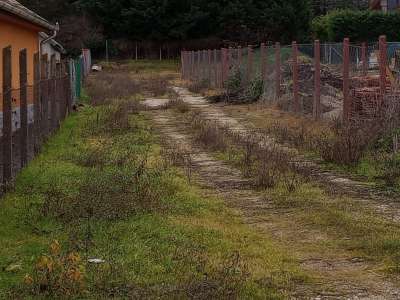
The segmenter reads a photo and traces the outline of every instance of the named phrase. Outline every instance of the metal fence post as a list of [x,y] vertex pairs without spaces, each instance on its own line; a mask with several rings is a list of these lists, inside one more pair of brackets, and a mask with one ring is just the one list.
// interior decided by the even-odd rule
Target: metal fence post
[[12,89],[12,54],[11,45],[3,49],[3,104],[3,168],[3,188],[6,189],[7,185],[12,179]]
[[320,49],[320,41],[316,40],[314,44],[314,63],[315,67],[314,80],[314,89],[315,87],[314,96],[313,115],[316,120],[320,119],[321,115],[321,64],[320,60],[321,56]]
[[247,79],[246,77],[247,83],[250,83],[252,79],[253,69],[253,50],[251,46],[248,46],[248,54],[247,71]]
[[277,42],[275,46],[275,89],[276,99],[278,99],[280,98],[281,78],[281,47],[279,42]]
[[208,80],[210,88],[212,84],[212,79],[211,81],[212,75],[212,52],[209,48],[207,52],[208,56]]
[[217,58],[217,49],[215,49],[211,52],[213,52],[213,63],[214,79],[214,87],[217,88],[218,86],[218,75]]
[[386,94],[386,90],[387,66],[387,51],[386,36],[383,35],[379,37],[379,61],[380,81],[380,88],[382,97]]
[[364,42],[363,42],[361,47],[362,65],[362,72],[363,76],[366,76],[368,71],[367,51],[367,44]]
[[266,47],[265,43],[261,43],[260,51],[261,67],[261,74],[262,80],[265,84],[266,78]]
[[224,88],[227,75],[227,50],[224,48],[221,49],[222,53],[221,52],[222,56],[222,88],[223,86]]
[[343,120],[344,122],[348,122],[350,117],[350,81],[349,76],[350,54],[350,43],[349,38],[345,38],[343,44],[343,98],[344,96],[343,103]]
[[27,92],[27,51],[28,50],[24,49],[19,52],[19,59],[20,95],[20,142],[21,164],[21,168],[25,167],[27,163],[28,155],[28,149],[27,145],[28,139],[28,115]]
[[299,89],[299,83],[298,64],[298,47],[296,42],[294,41],[292,44],[292,49],[293,69],[293,90],[294,106],[293,108],[295,112],[300,112],[300,108]]

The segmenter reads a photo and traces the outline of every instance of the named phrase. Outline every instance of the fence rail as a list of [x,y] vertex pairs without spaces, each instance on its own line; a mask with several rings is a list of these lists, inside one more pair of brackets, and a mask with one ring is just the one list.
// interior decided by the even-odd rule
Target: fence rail
[[242,89],[258,83],[262,85],[263,92],[261,97],[265,102],[274,103],[283,109],[312,116],[316,119],[325,118],[342,118],[344,122],[366,120],[372,120],[382,117],[381,113],[389,101],[400,101],[399,85],[400,71],[400,43],[386,43],[386,36],[381,36],[377,43],[369,44],[365,43],[357,44],[351,44],[349,39],[344,39],[343,43],[329,43],[323,44],[316,40],[313,44],[298,44],[294,42],[290,45],[284,45],[268,43],[255,46],[194,51],[181,51],[182,79],[194,82],[205,87],[228,90],[233,89],[232,85]]
[[[39,151],[41,146],[52,133],[56,131],[61,122],[72,109],[71,81],[68,61],[56,61],[55,56],[43,55],[39,58],[39,52],[33,55],[33,70],[28,70],[28,57],[26,49],[19,51],[19,64],[18,76],[13,68],[12,56],[12,47],[7,47],[2,50],[3,74],[2,86],[0,120],[2,149],[0,157],[2,163],[0,173],[2,177],[1,183],[4,190],[16,175]],[[19,79],[19,88],[14,89],[12,79],[16,75]],[[28,78],[33,72],[33,78]]]

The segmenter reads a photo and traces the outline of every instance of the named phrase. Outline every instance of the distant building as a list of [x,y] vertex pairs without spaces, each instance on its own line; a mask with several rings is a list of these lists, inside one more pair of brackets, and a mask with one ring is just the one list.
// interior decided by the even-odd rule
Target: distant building
[[385,12],[392,11],[396,10],[400,8],[400,0],[371,0],[370,3],[370,8],[374,10],[380,10]]

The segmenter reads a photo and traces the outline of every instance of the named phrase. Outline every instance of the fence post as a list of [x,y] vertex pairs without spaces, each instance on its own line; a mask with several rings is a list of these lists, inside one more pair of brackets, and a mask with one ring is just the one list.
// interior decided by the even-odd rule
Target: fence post
[[195,53],[192,49],[191,54],[191,80],[194,80],[195,76]]
[[214,49],[214,73],[215,79],[214,77],[215,81],[214,81],[215,83],[215,87],[218,88],[218,60],[217,49]]
[[367,53],[367,44],[364,42],[363,42],[361,47],[362,55],[361,53],[362,59],[362,72],[363,76],[366,76],[368,72],[368,68]]
[[12,54],[11,45],[3,49],[3,115],[3,179],[3,187],[5,191],[7,186],[12,178],[12,90]]
[[260,53],[261,65],[261,72],[262,80],[265,84],[266,78],[266,47],[265,43],[261,43]]
[[56,123],[56,100],[57,102],[56,95],[56,75],[55,77],[56,71],[56,57],[54,53],[52,56],[51,54],[50,65],[50,71],[51,69],[50,76],[50,87],[51,85],[50,92],[50,102],[51,106],[50,119],[50,132],[53,132],[57,126]]
[[34,154],[38,153],[40,146],[40,126],[41,128],[40,121],[40,58],[39,53],[35,53],[34,56],[34,92],[33,96],[34,96],[33,102],[34,116],[33,124],[34,138]]
[[[65,79],[64,81],[62,77],[61,66],[61,62],[57,64],[56,65],[56,94],[57,96],[56,101],[57,99],[56,108],[56,127],[59,128],[61,121],[61,117],[60,108],[62,105],[62,97],[72,97],[69,95],[64,95],[66,87],[65,84]],[[70,82],[69,79],[69,75],[68,78],[68,83]],[[68,66],[69,68],[69,64],[68,62]],[[71,86],[70,84],[67,86]]]
[[223,48],[221,49],[222,61],[222,87],[226,86],[225,85],[226,78],[227,74],[227,52],[225,48]]
[[280,98],[281,74],[281,47],[279,42],[277,42],[275,46],[275,87],[276,99],[278,99]]
[[207,51],[208,57],[208,81],[210,88],[212,85],[212,80],[211,82],[212,74],[212,52],[209,48]]
[[41,134],[42,136],[42,140],[47,138],[48,128],[48,107],[49,109],[48,100],[49,89],[48,74],[48,56],[49,55],[46,54],[42,55],[41,64],[41,93],[42,119],[41,117],[42,123],[42,130]]
[[293,66],[293,89],[294,107],[293,107],[295,112],[300,112],[300,108],[299,89],[299,83],[298,64],[298,49],[297,42],[294,41],[292,44]]
[[350,53],[350,43],[349,38],[345,38],[343,44],[343,98],[344,96],[343,103],[343,120],[345,123],[349,121],[350,115],[350,82],[349,75]]
[[379,37],[379,60],[380,80],[380,87],[382,98],[383,101],[383,97],[386,93],[386,88],[387,66],[386,67],[387,61],[387,51],[386,36],[383,35]]
[[27,146],[28,134],[28,115],[27,92],[27,49],[22,49],[19,54],[19,73],[20,79],[20,145],[21,165],[22,169],[27,163],[28,150]]
[[320,60],[321,56],[320,49],[320,41],[316,40],[314,44],[314,62],[315,66],[314,81],[314,85],[315,91],[314,96],[313,115],[316,120],[320,119],[321,115],[321,107],[320,103],[321,97],[321,64]]
[[241,70],[242,62],[242,47],[240,46],[239,45],[237,50],[238,62],[238,66],[239,70]]
[[250,83],[252,79],[253,67],[253,50],[251,46],[248,46],[248,55],[247,72],[247,79],[246,77],[247,83]]

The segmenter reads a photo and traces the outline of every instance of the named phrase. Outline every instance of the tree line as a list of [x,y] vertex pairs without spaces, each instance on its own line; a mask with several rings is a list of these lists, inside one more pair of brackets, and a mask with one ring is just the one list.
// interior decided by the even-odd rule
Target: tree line
[[262,41],[280,41],[285,44],[295,40],[302,42],[310,39],[310,26],[315,10],[315,1],[308,0],[21,0],[22,3],[52,22],[59,21],[61,26],[60,41],[72,51],[85,47],[89,47],[94,50],[103,51],[105,39],[118,41],[128,48],[138,41],[152,43],[158,45],[174,44],[187,48],[196,48],[200,45],[196,41],[212,41],[213,46],[220,46],[228,41],[233,44],[258,43]]

